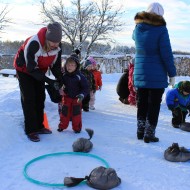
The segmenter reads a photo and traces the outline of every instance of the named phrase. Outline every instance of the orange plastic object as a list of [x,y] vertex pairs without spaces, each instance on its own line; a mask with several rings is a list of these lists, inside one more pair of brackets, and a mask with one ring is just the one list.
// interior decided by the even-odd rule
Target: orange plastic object
[[44,111],[44,118],[43,125],[44,125],[46,129],[50,129],[47,117],[47,115]]

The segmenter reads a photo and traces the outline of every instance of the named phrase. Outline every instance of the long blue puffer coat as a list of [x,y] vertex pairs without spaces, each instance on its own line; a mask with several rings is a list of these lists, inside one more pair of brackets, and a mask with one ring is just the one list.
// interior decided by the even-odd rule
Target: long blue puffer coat
[[168,85],[168,76],[173,78],[176,74],[176,68],[175,68],[173,56],[169,38],[168,31],[166,27],[166,23],[163,17],[155,14],[145,12],[141,12],[136,14],[135,18],[136,26],[133,32],[133,38],[135,42],[136,50],[135,60],[134,75],[134,83],[135,87],[140,88],[166,88]]

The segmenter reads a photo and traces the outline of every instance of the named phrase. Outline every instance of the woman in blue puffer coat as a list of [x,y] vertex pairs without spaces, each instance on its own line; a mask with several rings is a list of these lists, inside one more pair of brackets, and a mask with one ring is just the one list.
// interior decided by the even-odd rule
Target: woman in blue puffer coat
[[136,24],[133,34],[133,38],[135,42],[136,50],[135,60],[134,75],[134,85],[137,89],[137,130],[137,139],[144,139],[145,143],[154,142],[158,142],[159,140],[155,135],[155,131],[157,124],[160,110],[160,106],[164,90],[168,85],[168,76],[169,78],[169,84],[174,85],[175,81],[176,69],[174,65],[174,61],[169,37],[168,31],[166,27],[166,23],[163,17],[164,11],[163,7],[158,3],[151,3],[148,7],[147,11],[137,13],[134,19]]

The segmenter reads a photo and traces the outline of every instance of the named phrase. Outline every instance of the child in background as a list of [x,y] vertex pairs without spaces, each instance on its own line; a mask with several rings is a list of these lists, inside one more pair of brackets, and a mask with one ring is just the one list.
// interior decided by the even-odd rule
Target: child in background
[[82,101],[87,95],[89,91],[88,83],[85,77],[80,73],[79,69],[80,65],[79,60],[77,54],[72,54],[68,57],[64,66],[63,81],[64,86],[62,99],[61,106],[60,118],[60,122],[58,126],[58,131],[60,132],[68,128],[69,122],[71,119],[72,123],[72,128],[75,133],[80,133],[80,132],[82,128],[82,115],[81,117],[82,111],[81,113],[82,105]]
[[101,75],[103,73],[101,69],[100,68],[100,64],[97,64],[96,66],[97,70],[101,72]]
[[92,65],[91,61],[87,59],[81,69],[81,73],[85,76],[88,82],[89,90],[89,92],[85,98],[83,99],[82,104],[83,111],[88,112],[89,110],[90,94],[95,93],[96,89],[94,77],[91,71],[92,69]]
[[90,60],[92,64],[92,69],[91,71],[94,77],[95,82],[96,90],[95,92],[91,91],[90,94],[90,98],[89,107],[91,110],[95,110],[94,104],[95,106],[95,102],[96,98],[95,100],[96,91],[99,90],[101,91],[102,87],[102,76],[100,71],[98,70],[96,61],[95,61],[93,57],[89,57],[88,60]]
[[167,92],[166,97],[166,103],[168,107],[168,109],[172,111],[172,117],[173,115],[172,122],[172,126],[175,128],[179,128],[182,123],[185,123],[186,115],[187,115],[189,110],[190,110],[190,81],[181,81],[172,89]]

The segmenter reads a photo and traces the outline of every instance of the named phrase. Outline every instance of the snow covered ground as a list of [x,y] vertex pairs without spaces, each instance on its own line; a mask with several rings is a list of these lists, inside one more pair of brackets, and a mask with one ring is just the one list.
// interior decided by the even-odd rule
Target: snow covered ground
[[[109,163],[110,167],[114,168],[122,181],[121,185],[115,188],[119,190],[179,190],[189,190],[190,184],[190,162],[180,163],[172,163],[165,160],[163,156],[164,151],[174,142],[178,142],[180,146],[190,147],[190,133],[171,127],[171,113],[167,108],[165,102],[165,95],[164,93],[160,114],[159,121],[156,132],[156,136],[160,137],[160,142],[147,144],[136,138],[136,107],[122,104],[118,99],[116,92],[116,86],[121,74],[103,74],[103,87],[101,92],[97,91],[96,110],[83,113],[83,129],[80,134],[76,134],[71,130],[71,126],[65,131],[61,133],[57,132],[57,127],[59,120],[57,104],[52,103],[47,94],[45,111],[47,113],[49,124],[53,132],[51,135],[40,135],[41,141],[36,143],[29,141],[24,133],[23,126],[23,115],[20,102],[18,82],[16,78],[0,76],[0,137],[1,141],[0,150],[0,190],[31,190],[60,189],[57,187],[47,187],[32,183],[24,177],[23,172],[25,164],[36,157],[46,154],[62,152],[72,152],[72,144],[77,138],[81,137],[88,138],[85,128],[90,128],[94,130],[94,135],[91,141],[94,146],[90,153],[98,156],[104,159]],[[79,177],[83,177],[90,174],[91,170],[103,164],[94,158],[81,156],[69,156],[59,155],[61,156],[50,157],[43,159],[32,164],[28,169],[28,175],[36,180],[48,183],[63,183],[63,178],[67,176]],[[92,189],[85,184],[82,184],[70,189],[77,190],[87,190]],[[177,77],[176,82],[183,80],[190,80],[190,77]],[[61,189],[68,189],[65,187],[61,187]]]

